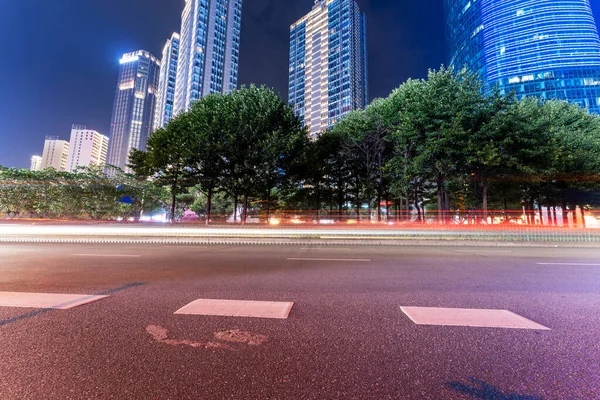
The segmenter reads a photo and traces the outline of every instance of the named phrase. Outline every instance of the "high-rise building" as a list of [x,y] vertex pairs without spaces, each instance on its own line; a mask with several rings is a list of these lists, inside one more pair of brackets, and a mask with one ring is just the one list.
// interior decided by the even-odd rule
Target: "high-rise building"
[[31,162],[30,171],[41,171],[42,159],[42,157],[40,156],[35,155],[31,157]]
[[40,169],[53,168],[58,171],[65,171],[66,169],[67,160],[69,149],[69,141],[60,140],[58,136],[46,136],[42,158]]
[[457,68],[465,67],[480,74],[488,91],[497,86],[503,94],[514,90],[518,97],[535,96],[545,99],[561,99],[576,103],[596,113],[600,113],[600,40],[588,0],[445,0],[446,23],[449,57],[449,64]]
[[166,43],[163,50],[161,63],[159,83],[155,111],[153,130],[160,128],[168,124],[173,115],[173,111],[175,95],[176,78],[179,54],[180,41],[180,37],[178,33],[173,33],[170,39]]
[[312,138],[316,138],[321,132],[332,126],[350,111],[364,108],[368,102],[367,61],[367,31],[366,18],[354,0],[316,0],[315,4],[310,12],[290,27],[289,102],[308,129]]
[[180,50],[176,80],[174,115],[187,111],[193,102],[210,93],[227,93],[237,88],[242,5],[242,0],[186,0],[182,16],[182,22],[180,34]]
[[105,136],[94,130],[88,130],[86,126],[78,125],[73,125],[71,131],[69,151],[67,160],[66,169],[69,172],[74,172],[78,167],[97,166],[104,166],[106,163],[109,139]]
[[146,51],[141,50],[136,52],[126,54],[120,59],[121,64],[113,109],[110,131],[110,137],[107,164],[118,167],[126,171],[131,172],[127,165],[130,152],[134,149],[145,150],[148,137],[152,129],[156,99],[158,88],[160,63],[156,58]]

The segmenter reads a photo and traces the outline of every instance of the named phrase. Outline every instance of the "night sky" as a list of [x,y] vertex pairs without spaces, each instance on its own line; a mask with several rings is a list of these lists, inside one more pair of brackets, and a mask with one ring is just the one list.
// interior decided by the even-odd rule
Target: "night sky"
[[[173,31],[179,31],[184,0],[5,0],[0,15],[0,165],[28,169],[31,155],[41,155],[45,136],[51,134],[69,141],[71,124],[83,124],[108,136],[120,58],[123,53],[143,49],[160,58],[164,43]],[[437,68],[446,61],[442,0],[356,0],[368,19],[369,80],[371,98],[386,96],[406,79],[425,77],[428,68]],[[240,84],[258,83],[273,87],[287,100],[289,25],[310,11],[314,0],[243,0],[240,66]],[[592,1],[596,20],[600,19],[600,1]]]

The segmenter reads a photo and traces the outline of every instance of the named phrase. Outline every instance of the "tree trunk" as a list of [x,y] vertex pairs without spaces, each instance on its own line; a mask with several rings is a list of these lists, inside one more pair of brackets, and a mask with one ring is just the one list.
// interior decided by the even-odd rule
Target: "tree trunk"
[[342,182],[338,180],[338,199],[337,197],[338,203],[338,217],[340,221],[343,219],[343,214],[344,198],[344,194],[342,190]]
[[442,176],[438,175],[437,182],[437,196],[438,222],[441,224],[445,224],[445,214],[444,207],[445,203],[444,198],[445,195],[444,180]]
[[246,193],[244,193],[243,204],[243,211],[242,224],[245,225],[247,221],[247,216],[248,198],[248,194]]
[[211,214],[212,208],[212,204],[213,188],[211,187],[210,186],[208,190],[207,201],[207,210],[206,221],[206,225],[209,225],[210,223]]
[[381,206],[382,196],[380,191],[378,189],[377,202],[377,216],[378,222],[381,222],[382,216],[382,211]]
[[267,195],[267,206],[266,219],[268,225],[270,221],[270,210],[271,194],[271,190],[269,187]]
[[386,221],[389,221],[390,217],[389,202],[390,204],[389,193],[386,193],[385,199],[386,205]]
[[237,222],[238,201],[238,195],[236,192],[234,195],[234,208],[233,219],[233,223],[236,224]]
[[316,215],[317,225],[319,222],[320,203],[320,191],[317,187],[316,196]]
[[488,184],[487,182],[483,182],[482,187],[482,194],[483,200],[482,198],[483,212],[483,216],[487,224],[488,218]]
[[330,190],[329,203],[329,217],[333,219],[333,191]]
[[418,203],[418,197],[419,196],[415,195],[415,199],[414,206],[417,212],[417,220],[420,225],[422,221],[421,210],[421,209]]
[[171,190],[171,195],[172,193],[171,200],[170,218],[170,222],[173,223],[175,222],[175,215],[176,203],[176,199],[177,195],[175,187],[172,187]]
[[356,207],[357,223],[360,223],[360,189],[358,186],[358,182],[357,180],[357,184],[356,201]]

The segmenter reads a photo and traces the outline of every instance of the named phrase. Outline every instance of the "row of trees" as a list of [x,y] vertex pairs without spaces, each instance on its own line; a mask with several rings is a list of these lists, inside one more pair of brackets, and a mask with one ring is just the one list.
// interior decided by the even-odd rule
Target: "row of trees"
[[560,206],[564,210],[600,204],[598,193],[600,177],[600,118],[575,105],[559,101],[542,102],[532,98],[519,101],[512,95],[484,95],[481,82],[474,73],[443,68],[429,73],[427,79],[406,81],[387,98],[374,100],[366,109],[352,112],[313,142],[309,142],[300,122],[289,107],[269,89],[251,86],[226,95],[210,95],[195,103],[190,111],[178,117],[164,129],[155,132],[149,141],[147,152],[136,152],[132,158],[132,167],[140,177],[150,177],[171,189],[173,216],[177,196],[196,187],[206,196],[207,223],[210,219],[213,195],[232,199],[232,212],[237,214],[238,202],[242,203],[242,221],[246,220],[250,202],[268,218],[273,208],[292,210],[311,210],[316,215],[325,211],[330,214],[355,212],[358,219],[365,208],[370,216],[376,213],[377,218],[414,214],[422,221],[433,208],[442,223],[456,218],[459,210],[479,211],[479,219],[487,220],[489,210],[533,210],[540,206]]
[[511,95],[506,96],[494,91],[491,95],[483,95],[481,80],[472,73],[443,68],[438,71],[430,71],[427,80],[410,80],[399,87],[388,98],[376,100],[364,110],[352,112],[317,141],[314,154],[322,172],[315,174],[313,187],[322,188],[338,199],[338,208],[351,193],[358,210],[360,204],[377,204],[381,217],[382,198],[402,200],[422,217],[423,206],[435,209],[442,223],[450,218],[450,210],[480,210],[482,218],[486,220],[490,206],[495,210],[519,210],[523,204],[528,211],[540,206],[560,206],[564,209],[600,204],[600,118],[575,105],[559,101],[541,102],[533,97],[518,101]]
[[241,222],[247,221],[251,200],[264,199],[267,220],[270,216],[273,192],[282,187],[301,183],[300,169],[305,166],[305,159],[310,147],[305,130],[291,108],[287,105],[271,90],[261,87],[252,86],[226,94],[211,94],[194,103],[190,110],[173,119],[166,128],[155,131],[148,140],[147,151],[135,151],[131,156],[131,167],[139,177],[152,179],[155,183],[169,188],[171,195],[171,215],[175,215],[177,198],[192,188],[199,189],[206,199],[205,213],[207,224],[211,218],[214,194],[223,194],[232,199],[234,220],[238,220],[237,212],[241,203]]
[[143,210],[149,212],[163,209],[168,202],[168,194],[166,190],[148,181],[138,179],[133,175],[124,173],[118,169],[110,176],[98,167],[82,168],[75,173],[47,169],[42,171],[29,171],[0,167],[0,212],[9,217],[20,216],[42,218],[87,218],[97,220],[120,217],[125,218],[139,218]]
[[374,100],[366,109],[352,112],[312,143],[294,111],[269,88],[251,86],[226,94],[211,94],[194,103],[191,110],[174,118],[169,125],[154,132],[149,139],[147,151],[134,151],[129,159],[136,176],[119,173],[111,178],[101,171],[88,169],[77,175],[47,170],[37,173],[7,169],[0,170],[0,208],[10,215],[26,213],[39,216],[86,215],[94,219],[138,214],[142,211],[169,207],[171,217],[176,217],[184,205],[203,215],[208,224],[214,211],[234,215],[234,221],[246,222],[250,211],[268,220],[274,211],[290,210],[308,212],[317,218],[320,214],[368,216],[380,219],[404,217],[424,221],[426,215],[436,215],[442,223],[466,214],[477,214],[479,220],[488,220],[488,214],[505,215],[506,211],[525,209],[530,212],[542,206],[566,209],[593,207],[600,204],[600,118],[575,105],[557,101],[522,100],[495,92],[484,96],[478,76],[467,72],[443,68],[429,73],[427,79],[406,81],[387,98]]

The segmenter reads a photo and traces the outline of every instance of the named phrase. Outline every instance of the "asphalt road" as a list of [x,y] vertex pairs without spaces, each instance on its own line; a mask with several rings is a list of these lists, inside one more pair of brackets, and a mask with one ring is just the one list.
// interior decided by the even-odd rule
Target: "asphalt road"
[[[536,248],[402,247],[196,246],[43,244],[0,244],[0,292],[103,294],[110,297],[65,310],[0,307],[0,399],[497,399],[501,400],[566,399],[600,399],[600,249]],[[551,330],[508,329],[465,326],[416,325],[399,307],[404,306],[509,310]],[[220,299],[295,302],[288,319],[276,319],[173,314],[180,308],[197,299]]]

